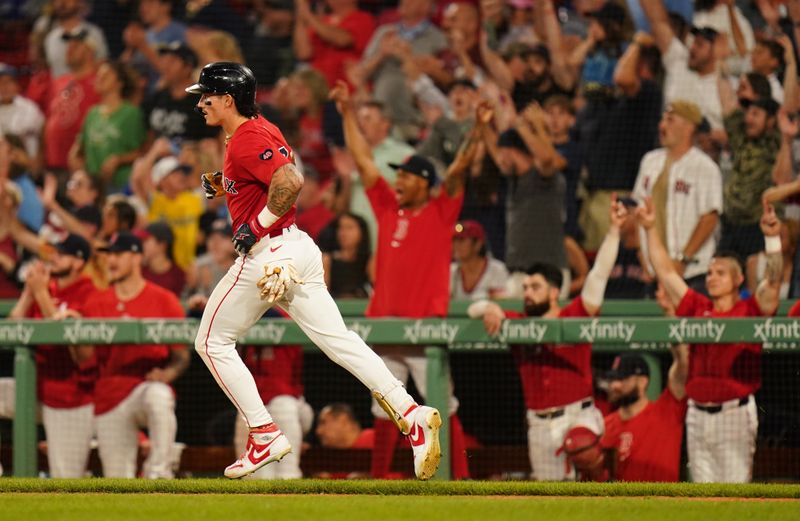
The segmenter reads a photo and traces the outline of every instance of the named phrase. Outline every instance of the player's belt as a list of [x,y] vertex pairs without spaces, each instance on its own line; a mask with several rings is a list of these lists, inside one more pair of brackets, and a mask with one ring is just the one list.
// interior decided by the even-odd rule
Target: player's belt
[[[701,411],[705,412],[709,414],[715,414],[721,412],[723,409],[724,404],[712,405],[704,405],[693,403],[693,407]],[[740,399],[736,402],[734,404],[735,407],[740,407],[748,404],[750,396],[749,395]]]
[[[566,411],[566,406],[561,408],[555,409],[543,412],[534,412],[535,416],[541,419],[553,419],[558,418],[564,415]],[[590,399],[581,402],[581,409],[585,409],[591,407],[594,401]]]

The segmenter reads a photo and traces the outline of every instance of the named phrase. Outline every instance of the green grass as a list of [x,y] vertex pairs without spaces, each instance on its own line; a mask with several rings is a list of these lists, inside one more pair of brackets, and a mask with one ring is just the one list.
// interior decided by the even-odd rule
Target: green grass
[[149,493],[176,494],[333,494],[342,495],[491,496],[625,496],[778,498],[800,499],[800,485],[774,484],[702,484],[680,483],[667,484],[649,483],[559,483],[471,481],[463,482],[438,482],[353,480],[235,481],[222,479],[150,480],[83,479],[75,480],[0,478],[0,493],[107,493],[126,494]]
[[15,520],[79,521],[94,519],[105,521],[140,520],[155,521],[249,520],[322,521],[450,521],[495,521],[563,520],[618,521],[625,519],[639,519],[649,521],[707,521],[711,519],[767,519],[771,521],[796,520],[800,512],[800,505],[794,501],[777,502],[728,500],[718,501],[701,501],[671,498],[544,498],[526,497],[504,498],[493,497],[371,496],[359,495],[337,496],[282,496],[209,494],[205,495],[163,494],[112,495],[106,494],[11,494],[0,495],[0,521]]

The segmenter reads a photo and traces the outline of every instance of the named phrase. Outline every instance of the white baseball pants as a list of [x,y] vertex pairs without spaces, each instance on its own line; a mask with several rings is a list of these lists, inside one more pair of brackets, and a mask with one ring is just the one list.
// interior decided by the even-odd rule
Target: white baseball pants
[[752,479],[753,457],[755,452],[758,423],[757,409],[754,396],[750,395],[748,403],[740,406],[737,399],[723,403],[721,411],[713,414],[697,409],[690,399],[686,418],[688,463],[691,478],[693,482],[740,483],[748,482]]
[[220,386],[252,428],[270,423],[272,419],[260,397],[254,379],[236,350],[236,342],[273,305],[261,299],[256,283],[264,274],[264,265],[292,262],[305,283],[291,288],[278,304],[329,358],[347,370],[372,391],[378,391],[401,414],[413,405],[414,401],[377,355],[371,350],[355,332],[348,331],[338,309],[325,284],[320,250],[309,236],[294,225],[284,230],[282,235],[272,238],[264,237],[247,256],[239,256],[211,294],[203,315],[195,344],[195,348]]
[[[293,448],[291,452],[278,462],[265,466],[243,479],[295,479],[302,478],[302,472],[300,466],[301,445],[304,437],[310,430],[314,420],[314,412],[304,398],[285,395],[273,397],[266,405],[274,421],[284,434]],[[244,453],[249,432],[247,424],[242,416],[238,413],[235,424],[234,445],[237,454]]]
[[[44,405],[40,406],[41,421],[44,425],[47,443],[47,452],[49,471],[50,476],[54,478],[80,478],[85,477],[90,450],[91,441],[94,434],[94,408],[92,403],[84,406],[73,408],[54,408]],[[15,411],[15,380],[11,378],[0,378],[0,417],[13,419]]]
[[563,452],[559,455],[555,454],[562,445],[567,432],[572,428],[578,426],[586,427],[598,435],[602,435],[604,431],[604,422],[602,414],[594,405],[583,408],[582,403],[591,398],[587,398],[564,406],[564,414],[556,418],[539,418],[535,412],[547,412],[527,410],[528,432],[528,445],[530,462],[532,470],[531,478],[538,481],[555,481],[574,480],[576,476],[574,468],[568,464],[566,456]]
[[174,477],[172,453],[177,429],[177,420],[175,414],[175,397],[173,391],[166,383],[148,381],[140,384],[119,404],[114,409],[95,417],[100,457],[105,477],[128,478],[136,478],[139,432],[140,428],[147,428],[150,441],[150,451],[143,467],[143,476],[148,479],[169,478]]

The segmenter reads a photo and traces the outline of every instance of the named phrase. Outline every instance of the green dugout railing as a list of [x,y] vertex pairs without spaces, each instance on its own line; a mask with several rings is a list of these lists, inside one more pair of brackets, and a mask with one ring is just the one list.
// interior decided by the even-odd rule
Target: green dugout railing
[[[557,343],[592,343],[596,352],[618,352],[622,350],[663,351],[672,343],[716,343],[749,342],[764,344],[766,352],[794,352],[800,350],[800,318],[687,319],[608,317],[588,319],[521,319],[505,321],[498,336],[488,337],[481,321],[462,318],[408,320],[404,319],[347,319],[347,326],[371,345],[400,344],[425,346],[428,359],[428,402],[441,410],[447,410],[448,396],[448,351],[474,352],[506,350],[510,344]],[[44,344],[68,345],[83,344],[103,345],[169,343],[193,345],[198,325],[197,319],[120,321],[79,320],[59,321],[24,320],[0,322],[0,347],[15,349],[16,411],[13,429],[14,438],[13,467],[16,476],[36,476],[36,379],[34,346]],[[253,345],[280,345],[299,344],[315,349],[300,328],[289,319],[261,320],[240,342]],[[438,479],[448,479],[450,475],[448,422],[444,422],[442,436],[443,462],[437,474]]]

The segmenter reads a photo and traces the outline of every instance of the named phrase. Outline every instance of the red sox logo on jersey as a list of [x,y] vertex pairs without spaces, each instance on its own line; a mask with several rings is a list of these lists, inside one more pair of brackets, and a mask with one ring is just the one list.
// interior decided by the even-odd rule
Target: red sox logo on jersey
[[689,195],[691,185],[683,180],[680,179],[676,180],[674,189],[675,193],[681,193],[685,195]]
[[397,226],[393,235],[391,243],[391,246],[396,248],[400,246],[403,239],[407,236],[409,225],[409,220],[406,218],[400,218],[397,222]]
[[626,460],[630,455],[631,450],[633,442],[633,433],[627,431],[620,434],[618,450],[619,460],[621,462]]
[[235,181],[226,177],[223,177],[223,183],[225,192],[230,194],[233,195],[237,195],[238,193],[237,189],[235,187]]

